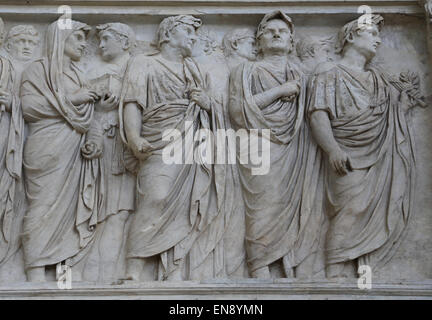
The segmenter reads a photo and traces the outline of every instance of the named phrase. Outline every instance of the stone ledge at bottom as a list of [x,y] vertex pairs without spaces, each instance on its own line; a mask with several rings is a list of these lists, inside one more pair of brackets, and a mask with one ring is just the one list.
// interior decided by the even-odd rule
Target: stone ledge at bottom
[[243,279],[241,280],[225,280],[170,282],[128,282],[118,285],[87,283],[86,282],[72,283],[72,289],[59,289],[56,282],[8,284],[0,284],[0,299],[130,299],[134,300],[139,299],[171,300],[194,299],[210,300],[229,299],[247,300],[262,299],[357,299],[423,299],[432,300],[432,280],[416,282],[372,283],[372,290],[360,290],[357,285],[357,279],[333,281],[303,281],[283,279],[262,280],[252,279]]

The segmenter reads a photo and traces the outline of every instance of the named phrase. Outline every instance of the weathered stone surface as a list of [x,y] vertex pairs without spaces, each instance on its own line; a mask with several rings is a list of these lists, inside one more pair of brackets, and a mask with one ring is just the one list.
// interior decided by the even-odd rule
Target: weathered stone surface
[[[432,293],[432,166],[430,90],[431,38],[431,1],[373,1],[371,16],[358,14],[358,7],[372,2],[338,1],[150,1],[69,1],[72,21],[59,18],[57,1],[38,1],[25,6],[16,1],[0,2],[2,40],[0,72],[0,298],[36,297],[78,298],[204,298],[216,290],[219,298],[309,298],[430,298]],[[357,286],[360,265],[372,268],[372,291],[361,291]],[[240,136],[234,148],[217,134],[228,130]],[[62,284],[70,271],[72,275],[72,289],[61,291]]]

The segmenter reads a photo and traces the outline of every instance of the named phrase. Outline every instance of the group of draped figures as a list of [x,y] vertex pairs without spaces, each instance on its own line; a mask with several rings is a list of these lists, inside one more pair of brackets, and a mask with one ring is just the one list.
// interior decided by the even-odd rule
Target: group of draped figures
[[[299,278],[322,277],[332,278],[356,276],[359,265],[368,265],[375,271],[390,260],[402,239],[412,212],[415,172],[414,145],[410,109],[424,105],[418,75],[409,72],[393,75],[374,63],[384,22],[380,15],[351,21],[329,38],[295,37],[293,20],[283,12],[275,11],[265,15],[256,29],[238,28],[226,32],[220,45],[204,30],[201,19],[188,15],[169,16],[160,22],[150,50],[139,52],[134,30],[124,23],[107,23],[93,27],[74,20],[67,24],[54,21],[46,30],[43,57],[36,59],[35,53],[41,41],[39,32],[31,25],[15,25],[6,34],[0,64],[0,270],[14,261],[29,281],[46,281],[48,272],[60,264],[71,267],[74,281],[104,281],[202,280],[220,278]],[[98,57],[88,60],[87,51],[90,33],[96,37]],[[235,132],[235,148],[227,147],[231,142],[219,132]],[[267,167],[260,171],[252,160],[267,158]],[[181,161],[167,161],[167,154],[180,151]],[[214,161],[222,153],[226,161]]]

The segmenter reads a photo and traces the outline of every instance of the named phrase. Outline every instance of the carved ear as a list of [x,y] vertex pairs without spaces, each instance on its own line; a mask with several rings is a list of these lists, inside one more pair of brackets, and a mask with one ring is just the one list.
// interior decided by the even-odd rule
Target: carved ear
[[131,47],[129,39],[126,38],[123,44],[123,48],[125,51],[130,49]]
[[232,49],[237,50],[238,48],[238,41],[237,40],[233,40],[235,41],[231,42],[231,45]]
[[353,43],[354,41],[354,37],[353,32],[350,32],[346,40],[348,43]]
[[7,41],[5,45],[6,52],[7,50],[9,52],[11,48],[11,45],[9,41]]

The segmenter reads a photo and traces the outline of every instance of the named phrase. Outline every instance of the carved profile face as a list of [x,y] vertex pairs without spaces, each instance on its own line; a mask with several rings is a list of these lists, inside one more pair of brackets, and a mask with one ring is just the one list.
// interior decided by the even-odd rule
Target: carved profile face
[[211,50],[210,45],[207,40],[201,37],[198,37],[193,44],[193,50],[192,56],[200,56],[202,55],[209,54]]
[[101,56],[104,61],[108,61],[112,60],[117,57],[121,54],[126,50],[125,46],[124,41],[118,41],[120,40],[112,31],[106,30],[108,31],[102,31],[99,35],[99,47],[101,54]]
[[241,57],[242,57],[248,60],[255,60],[257,52],[255,39],[252,37],[247,37],[240,39],[236,40],[233,44],[236,48],[236,52],[240,58]]
[[193,50],[194,44],[197,38],[195,29],[193,26],[185,24],[179,24],[170,31],[169,38],[169,46],[181,49],[181,51],[184,57],[191,56]]
[[18,60],[25,61],[31,60],[34,54],[36,48],[38,44],[38,38],[29,34],[19,34],[8,40],[6,48],[10,55]]
[[264,27],[262,35],[259,37],[258,42],[261,51],[264,52],[278,51],[279,52],[290,52],[292,48],[292,35],[290,29],[287,24],[283,21],[279,19],[275,19],[269,21]]
[[64,54],[69,57],[70,57],[72,61],[79,61],[83,55],[86,47],[86,38],[85,34],[83,30],[78,30],[74,32],[66,39],[65,43]]
[[369,59],[373,58],[376,54],[377,49],[381,42],[381,39],[379,35],[379,31],[378,26],[374,24],[364,29],[356,31],[351,38],[346,41],[352,45],[350,46],[356,50],[364,56]]

